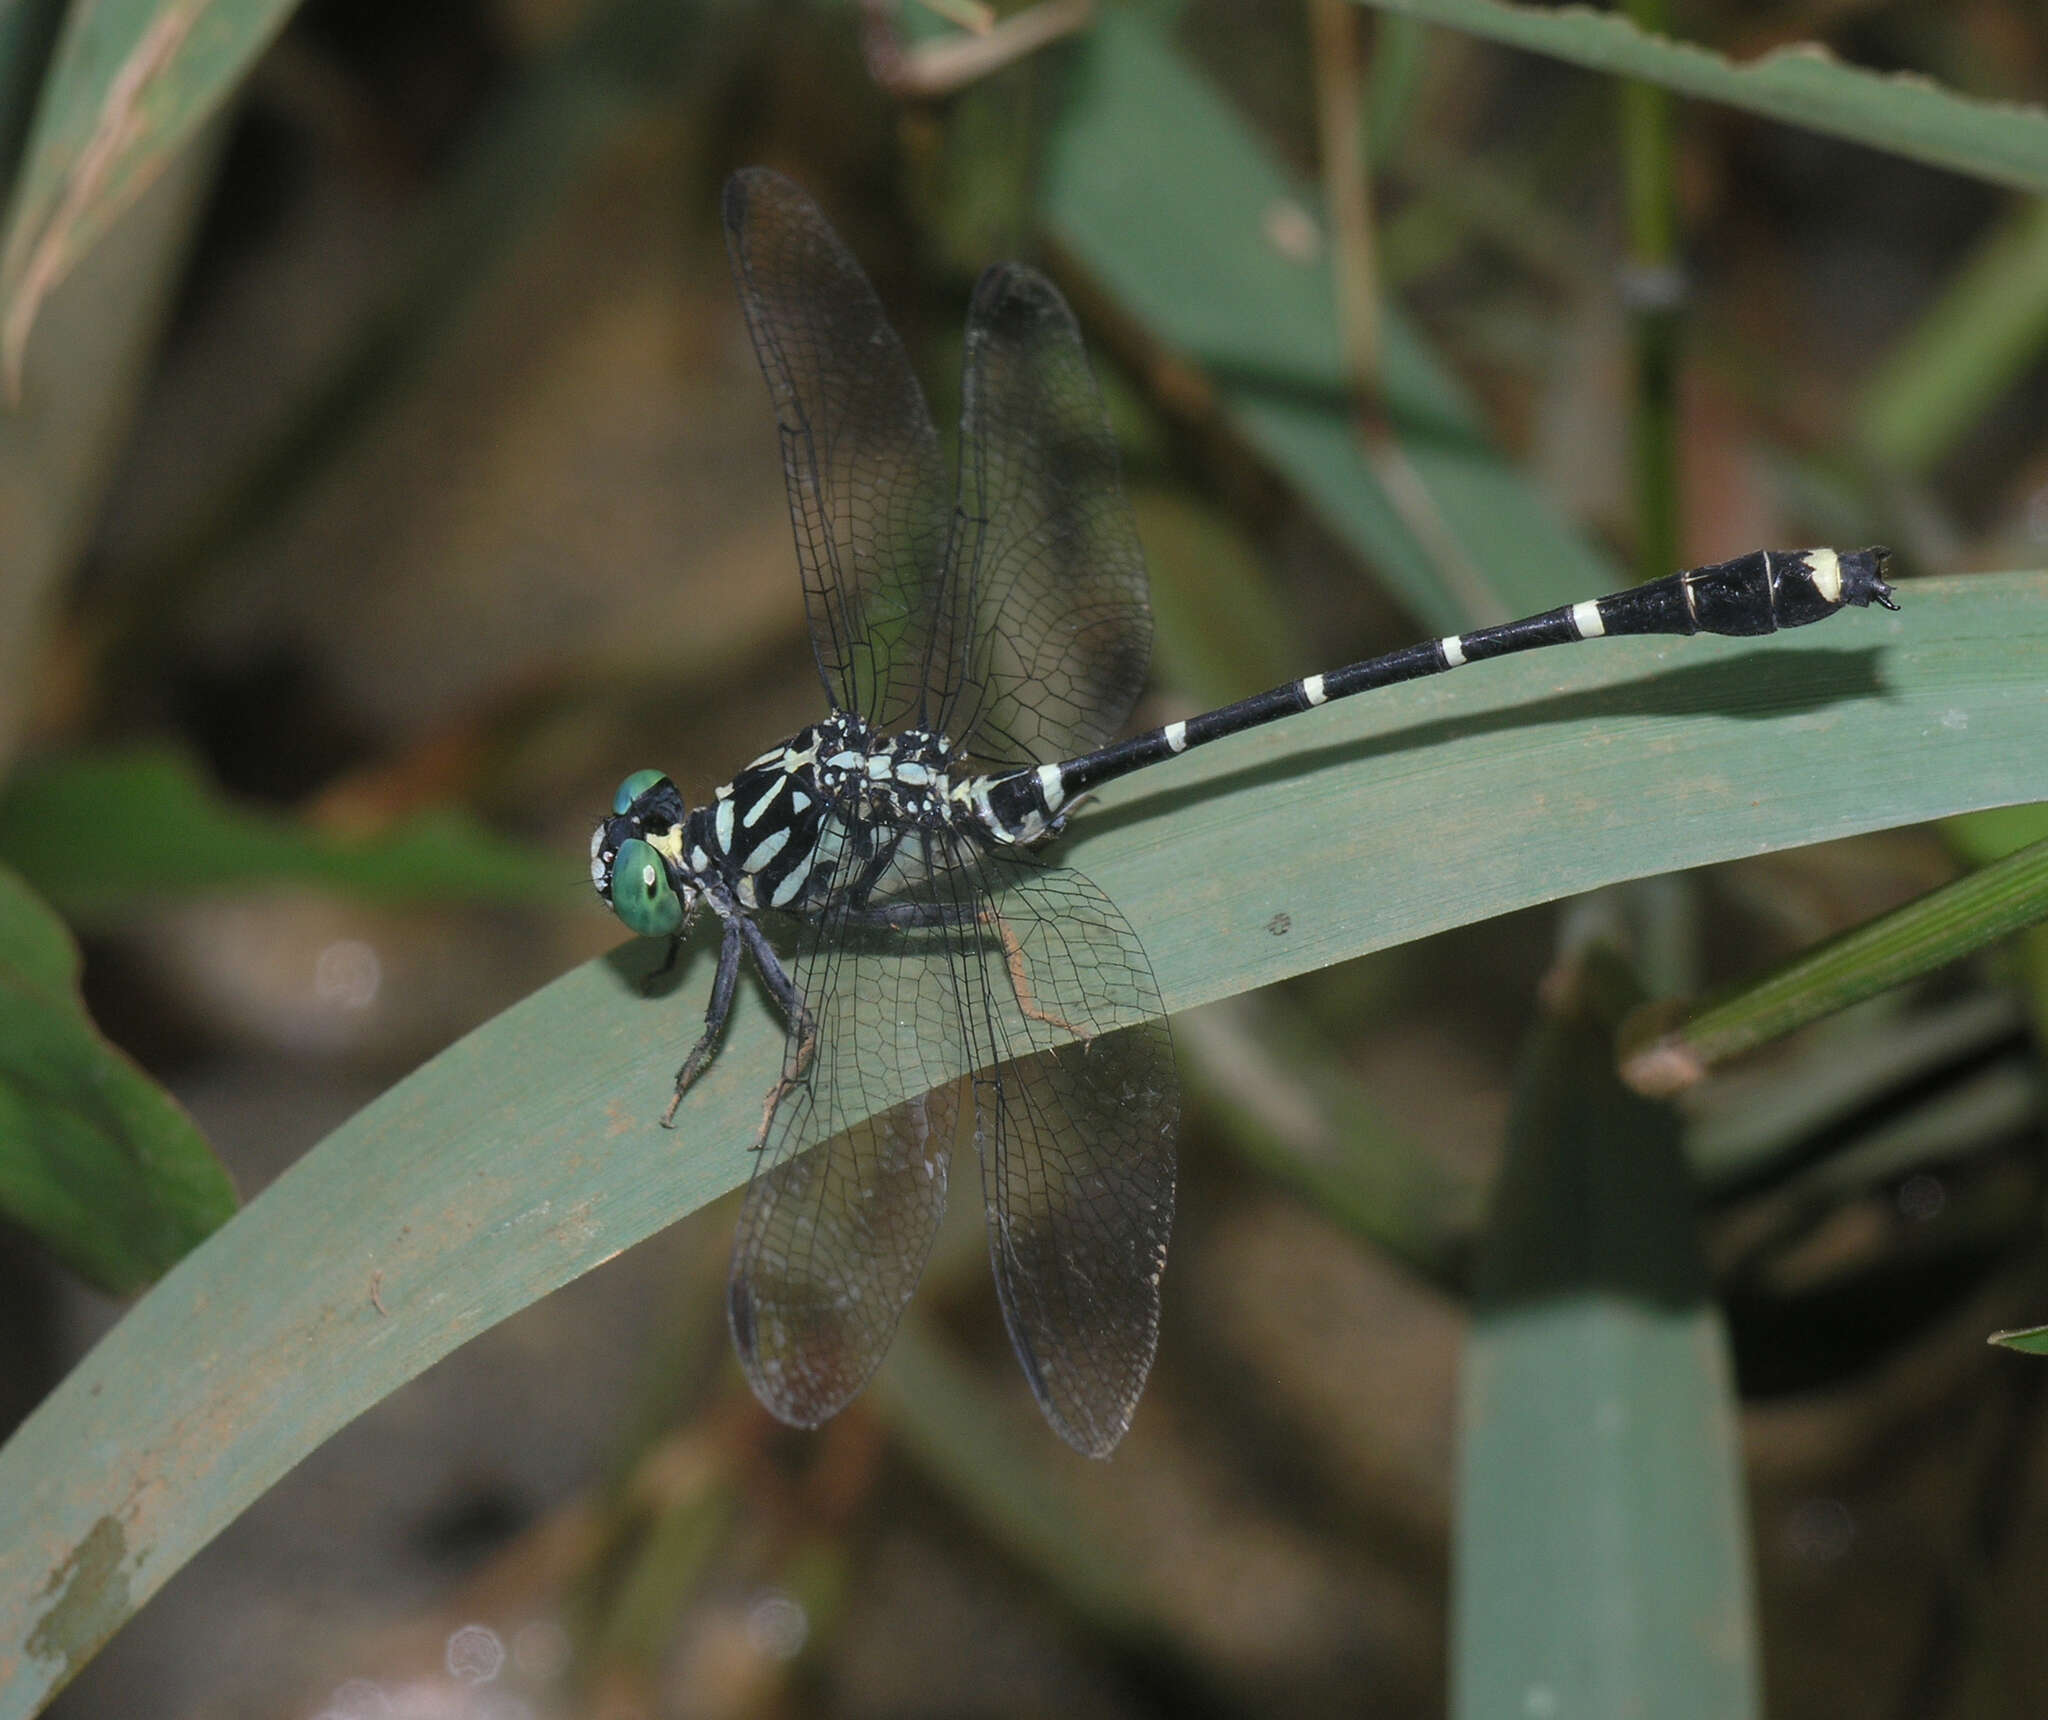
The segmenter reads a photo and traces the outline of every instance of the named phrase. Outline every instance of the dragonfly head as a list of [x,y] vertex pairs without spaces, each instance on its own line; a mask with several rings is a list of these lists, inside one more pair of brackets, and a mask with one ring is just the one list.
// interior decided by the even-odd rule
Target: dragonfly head
[[618,786],[611,815],[598,821],[591,842],[591,879],[600,898],[634,935],[667,936],[682,930],[696,904],[697,890],[681,862],[686,809],[679,792],[666,774],[650,769],[631,774]]

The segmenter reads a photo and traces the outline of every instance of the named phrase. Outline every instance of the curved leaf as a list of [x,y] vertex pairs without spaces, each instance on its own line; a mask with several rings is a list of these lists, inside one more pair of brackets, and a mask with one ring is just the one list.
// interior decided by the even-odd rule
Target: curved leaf
[[[1191,754],[1129,782],[1083,813],[1068,855],[1119,903],[1148,946],[1168,1007],[1185,1008],[1369,950],[1619,879],[2048,795],[2048,572],[1909,585],[1902,615],[1856,614],[1767,642],[1626,640],[1508,660],[1347,702]],[[308,1155],[143,1299],[0,1452],[0,1720],[31,1714],[184,1561],[328,1434],[466,1339],[740,1182],[780,1041],[758,997],[743,998],[722,1053],[665,1133],[655,1125],[709,979],[702,945],[658,999],[638,990],[654,953],[631,952],[584,966],[506,1012],[386,1094]]]
[[1844,64],[1816,45],[1783,48],[1742,65],[1703,47],[1644,30],[1626,17],[1580,5],[1542,8],[1499,0],[1362,0],[1380,10],[1462,30],[1599,71],[1636,78],[1962,174],[2038,194],[2048,193],[2048,109],[1967,97],[1920,75],[1880,73]]
[[0,866],[0,1213],[20,1224],[90,1282],[113,1293],[132,1293],[166,1271],[234,1213],[235,1189],[204,1139],[174,1100],[98,1032],[78,993],[79,954],[66,928],[13,873]]
[[1636,1049],[1624,1027],[1625,1079],[1640,1092],[1661,1098],[1684,1090],[1723,1065],[1779,1037],[1944,966],[2048,918],[2048,840],[2012,853],[1797,957],[1772,974],[1703,1005],[1679,1024]]

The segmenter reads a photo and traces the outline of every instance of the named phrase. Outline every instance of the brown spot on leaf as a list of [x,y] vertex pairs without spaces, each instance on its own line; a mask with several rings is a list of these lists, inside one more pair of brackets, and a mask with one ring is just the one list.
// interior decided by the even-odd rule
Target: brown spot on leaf
[[51,1574],[41,1593],[53,1599],[27,1638],[26,1646],[35,1660],[54,1664],[49,1691],[54,1695],[132,1613],[127,1574],[122,1569],[128,1538],[118,1519],[102,1515],[85,1538]]

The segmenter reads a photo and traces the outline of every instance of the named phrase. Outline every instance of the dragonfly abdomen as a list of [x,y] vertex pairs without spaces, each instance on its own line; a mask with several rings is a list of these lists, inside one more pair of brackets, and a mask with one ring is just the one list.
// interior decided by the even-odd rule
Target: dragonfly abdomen
[[1822,621],[1848,607],[1896,607],[1885,574],[1888,551],[1871,548],[1847,553],[1826,549],[1754,552],[1727,562],[1697,567],[1604,597],[1417,645],[1296,681],[1073,759],[995,779],[986,796],[997,841],[1030,843],[1052,828],[1064,808],[1090,789],[1198,746],[1350,696],[1521,651],[1622,635],[1695,635],[1756,636]]

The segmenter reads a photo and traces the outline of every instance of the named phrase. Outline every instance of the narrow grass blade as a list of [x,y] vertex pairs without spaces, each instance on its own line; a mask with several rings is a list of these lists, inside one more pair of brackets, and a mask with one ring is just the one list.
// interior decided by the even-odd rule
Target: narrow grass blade
[[[1501,661],[1347,702],[1198,751],[1105,794],[1063,852],[1120,905],[1147,945],[1168,1008],[1178,1010],[1434,931],[1635,876],[2048,794],[2047,573],[1912,584],[1899,616],[1855,614],[1769,642],[1625,640]],[[722,1052],[667,1132],[656,1127],[675,1065],[701,1017],[708,947],[700,943],[658,997],[640,990],[658,950],[588,964],[512,1008],[402,1082],[311,1152],[145,1296],[0,1452],[0,1720],[27,1716],[200,1547],[326,1436],[469,1337],[738,1184],[782,1047],[765,1005],[745,987]],[[1261,832],[1259,865],[1246,866],[1244,831]]]
[[2032,1355],[2048,1355],[2048,1326],[2039,1326],[2032,1328],[2007,1330],[1994,1333],[1987,1339],[1990,1343]]
[[[1989,810],[1945,821],[1942,833],[1957,851],[1978,864],[1994,860],[2036,841],[2048,841],[2048,804],[2036,804]],[[2018,940],[2018,966],[2021,982],[2029,999],[2036,1040],[2048,1044],[2048,925],[2038,924],[2024,932]]]
[[2048,803],[2035,803],[1987,810],[1947,820],[1942,833],[1951,846],[1973,863],[1980,865],[1999,859],[2033,843],[2048,840]]
[[1810,1023],[1944,965],[2048,917],[2048,840],[2004,858],[1794,960],[1769,978],[1694,1012],[1683,1026],[1628,1054],[1623,1073],[1632,1085],[1647,1093],[1668,1094],[1688,1087],[1732,1059]]
[[1377,9],[1465,31],[1605,73],[1634,77],[1800,127],[2036,194],[2048,193],[2048,110],[1966,97],[1919,75],[1879,73],[1847,65],[1813,45],[1781,49],[1742,65],[1701,46],[1645,31],[1624,17],[1578,5],[1548,8],[1496,0],[1363,0]]
[[1949,453],[1999,395],[2022,380],[2048,341],[2048,200],[2034,200],[2018,206],[1961,268],[1934,305],[1877,369],[1852,415],[1860,442],[1877,459],[1899,471],[1920,473]]
[[48,295],[160,174],[226,96],[293,9],[293,0],[102,0],[70,9],[43,92],[0,247],[0,358],[10,382],[18,381],[30,330]]
[[1955,1162],[2032,1133],[2042,1112],[2043,1087],[2031,1060],[2015,1057],[1971,1075],[1919,1102],[1910,1104],[1849,1144],[1780,1185],[1791,1204],[1824,1210],[1870,1188],[1896,1182],[1923,1165]]
[[189,153],[53,300],[17,397],[0,408],[0,520],[5,522],[4,555],[0,555],[0,770],[10,759],[32,694],[47,618],[81,548],[124,442],[132,410],[210,170],[212,150],[203,148]]
[[[1619,136],[1628,247],[1621,286],[1631,349],[1631,466],[1637,578],[1651,580],[1679,565],[1683,528],[1681,514],[1679,394],[1687,304],[1680,256],[1676,105],[1667,89],[1642,79],[1625,79],[1618,88]],[[1646,32],[1660,31],[1669,19],[1665,0],[1623,0],[1622,12]]]

